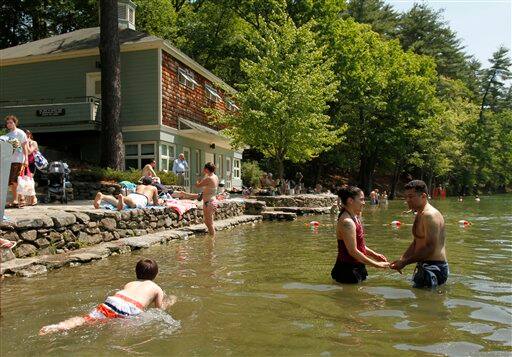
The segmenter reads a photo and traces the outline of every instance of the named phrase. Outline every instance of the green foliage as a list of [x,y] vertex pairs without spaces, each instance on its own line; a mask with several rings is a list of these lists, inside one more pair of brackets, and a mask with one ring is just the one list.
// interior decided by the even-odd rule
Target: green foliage
[[359,23],[369,24],[373,31],[383,35],[388,38],[393,38],[396,36],[399,19],[399,14],[395,11],[391,5],[387,4],[382,0],[349,0],[348,3],[347,13],[355,20]]
[[335,79],[331,69],[332,61],[324,58],[323,48],[316,45],[310,24],[298,28],[288,18],[280,25],[272,23],[263,29],[261,41],[257,45],[258,61],[244,60],[241,67],[247,78],[246,82],[239,85],[240,91],[235,97],[242,110],[234,115],[224,115],[217,113],[218,123],[228,126],[225,132],[236,146],[248,145],[259,150],[267,157],[274,158],[279,166],[285,159],[294,162],[306,162],[340,141],[343,128],[335,129],[329,124],[329,117],[323,113],[328,109],[327,102],[333,100],[338,83]]
[[251,187],[259,187],[260,183],[259,181],[262,176],[263,172],[256,161],[251,161],[249,162],[242,162],[242,181],[244,186]]
[[169,40],[174,40],[177,36],[177,15],[170,1],[166,0],[134,0],[134,2],[137,6],[137,19],[136,17],[137,30]]
[[[92,168],[77,170],[71,172],[72,180],[89,182],[108,181],[113,181],[117,182],[126,181],[137,183],[141,177],[141,170],[132,169],[125,171],[116,170],[109,168],[92,167]],[[171,172],[158,171],[157,176],[161,179],[161,183],[165,185],[173,185],[177,183],[177,178],[175,174]]]

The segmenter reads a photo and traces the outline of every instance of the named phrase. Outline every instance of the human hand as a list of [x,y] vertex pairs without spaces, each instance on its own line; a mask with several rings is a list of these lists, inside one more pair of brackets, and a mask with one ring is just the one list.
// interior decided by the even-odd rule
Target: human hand
[[390,264],[389,262],[385,261],[381,261],[376,263],[376,267],[379,268],[384,269],[389,268]]
[[402,271],[401,271],[405,266],[404,262],[401,260],[396,260],[392,262],[391,261],[390,268],[396,270],[401,274],[402,274]]
[[375,256],[375,258],[378,260],[376,261],[388,262],[387,258],[382,254],[380,254],[376,253]]

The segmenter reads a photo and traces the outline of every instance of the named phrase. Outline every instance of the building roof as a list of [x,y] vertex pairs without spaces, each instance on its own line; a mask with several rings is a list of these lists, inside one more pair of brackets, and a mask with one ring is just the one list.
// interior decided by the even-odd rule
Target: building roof
[[[89,49],[98,48],[100,37],[100,27],[89,28],[83,29],[35,41],[4,49],[0,51],[0,57],[2,61],[26,57],[45,55],[57,54]],[[120,29],[119,34],[120,45],[128,44],[154,42],[160,40],[158,37],[149,35],[144,33],[129,29]]]
[[[66,57],[75,57],[98,54],[99,53],[100,27],[93,27],[74,31],[0,50],[0,67],[3,66],[60,59]],[[235,90],[216,76],[193,60],[167,41],[155,36],[134,30],[125,28],[127,29],[119,29],[119,38],[121,51],[142,49],[159,48],[164,49],[174,57],[202,75],[206,78],[232,93],[236,92]]]

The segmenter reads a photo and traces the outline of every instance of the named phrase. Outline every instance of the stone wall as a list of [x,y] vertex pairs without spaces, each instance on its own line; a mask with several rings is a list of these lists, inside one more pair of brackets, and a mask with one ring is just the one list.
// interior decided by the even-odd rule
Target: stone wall
[[328,194],[302,194],[304,195],[272,196],[252,196],[249,198],[265,202],[267,207],[330,207],[336,203],[337,197],[336,195]]
[[[11,221],[0,223],[0,238],[18,242],[13,251],[14,255],[8,251],[2,251],[2,261],[18,258],[40,255],[63,253],[80,248],[120,239],[124,237],[139,236],[162,230],[187,226],[203,222],[202,208],[190,210],[181,217],[171,208],[155,207],[122,211],[97,210],[86,208],[55,209],[50,206],[39,206],[30,212],[24,209],[11,212],[10,217]],[[244,215],[244,202],[227,200],[219,203],[219,207],[215,218],[219,220]]]

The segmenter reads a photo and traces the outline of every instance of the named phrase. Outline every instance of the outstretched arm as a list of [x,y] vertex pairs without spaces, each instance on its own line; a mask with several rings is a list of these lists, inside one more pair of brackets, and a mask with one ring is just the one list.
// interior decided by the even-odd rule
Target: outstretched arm
[[370,256],[374,258],[378,261],[388,262],[386,261],[388,261],[386,257],[382,254],[380,254],[374,251],[368,247],[366,245],[366,251]]
[[386,262],[379,262],[368,257],[361,252],[357,249],[356,234],[356,228],[354,222],[348,219],[340,220],[339,219],[337,228],[340,232],[342,237],[349,254],[354,258],[360,262],[368,264],[378,268],[387,268],[390,264]]

